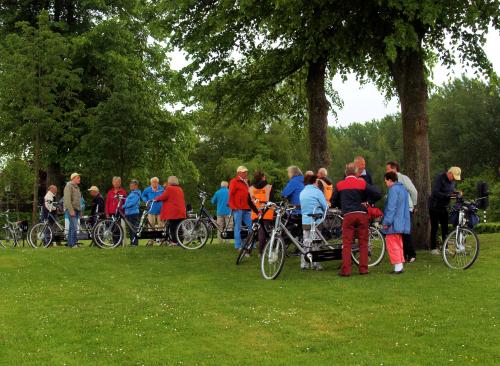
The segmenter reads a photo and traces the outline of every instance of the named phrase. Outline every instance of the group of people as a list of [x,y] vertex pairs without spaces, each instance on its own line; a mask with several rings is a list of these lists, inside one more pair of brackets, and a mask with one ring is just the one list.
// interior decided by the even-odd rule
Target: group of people
[[[112,180],[112,186],[104,200],[98,186],[92,186],[88,190],[92,198],[89,220],[94,220],[104,217],[108,218],[113,215],[117,214],[120,209],[128,221],[135,227],[139,226],[141,201],[149,203],[148,212],[148,221],[151,228],[156,229],[163,229],[167,221],[171,239],[175,237],[175,232],[180,222],[186,218],[186,205],[183,191],[176,176],[170,176],[162,187],[158,178],[154,177],[150,179],[150,185],[142,191],[139,188],[139,182],[133,178],[130,182],[128,193],[122,186],[121,177],[114,176]],[[81,174],[73,173],[63,191],[63,205],[65,214],[69,219],[67,231],[68,246],[72,248],[78,248],[77,233],[79,229],[79,224],[84,208],[84,201],[79,187]],[[56,202],[57,187],[51,184],[45,197],[42,212],[42,218],[46,220],[50,215],[54,218],[57,210]],[[130,241],[132,246],[138,246],[138,239],[135,230],[129,229]],[[171,245],[177,245],[173,241]]]
[[[305,247],[315,245],[311,233],[311,225],[316,219],[311,214],[323,214],[331,207],[340,208],[343,214],[342,239],[342,259],[341,276],[351,276],[351,249],[354,239],[358,238],[360,257],[359,273],[368,274],[369,213],[373,206],[382,196],[380,189],[375,186],[362,156],[357,156],[353,162],[346,164],[344,178],[335,184],[329,177],[327,168],[321,168],[315,173],[309,170],[305,174],[296,166],[290,166],[287,170],[289,181],[280,193],[280,198],[286,198],[295,208],[292,213],[301,218],[300,222]],[[121,177],[113,177],[112,184],[105,201],[97,186],[93,186],[88,190],[92,198],[90,219],[115,215],[119,208],[133,226],[139,226],[141,201],[148,203],[148,221],[151,228],[162,229],[168,221],[168,228],[173,240],[178,225],[186,216],[186,202],[177,177],[171,175],[162,187],[157,177],[150,178],[150,185],[141,192],[138,180],[131,180],[128,193],[122,186]],[[384,180],[388,190],[382,221],[388,252],[396,274],[403,273],[403,263],[416,261],[416,253],[411,234],[412,215],[417,211],[418,193],[410,178],[401,173],[398,162],[391,161],[386,164]],[[275,195],[272,184],[268,182],[265,174],[259,170],[254,173],[252,183],[248,179],[249,170],[244,166],[238,166],[236,176],[228,182],[222,180],[220,189],[214,194],[211,201],[217,208],[217,222],[219,226],[234,231],[234,247],[239,250],[242,244],[241,232],[243,223],[248,228],[252,228],[252,221],[257,219],[259,211],[267,202],[273,201]],[[447,172],[439,174],[434,181],[429,199],[429,213],[431,225],[431,253],[438,256],[437,239],[438,227],[440,224],[443,241],[447,234],[448,226],[448,207],[450,200],[456,193],[456,182],[461,179],[461,169],[452,166]],[[73,173],[65,187],[63,197],[65,215],[68,219],[68,247],[78,248],[77,232],[84,203],[80,189],[80,174]],[[42,212],[45,217],[56,211],[57,186],[49,186]],[[303,257],[300,264],[302,269],[322,270],[320,263],[310,263]],[[266,232],[263,225],[259,233],[259,253],[262,254],[266,240]],[[275,213],[270,208],[263,217],[264,224],[271,225]],[[139,245],[136,231],[130,230],[131,246]]]
[[[346,165],[344,178],[335,184],[328,176],[327,168],[321,168],[315,173],[308,170],[304,175],[297,166],[291,166],[287,169],[289,181],[279,195],[296,207],[293,213],[301,216],[304,245],[310,247],[314,241],[311,235],[311,225],[315,219],[310,214],[323,213],[330,207],[340,208],[343,214],[342,239],[342,259],[341,276],[351,276],[351,249],[354,238],[358,239],[360,255],[359,274],[368,274],[369,211],[382,196],[380,189],[373,184],[372,178],[366,167],[365,159],[361,156],[356,156],[354,161]],[[393,274],[403,274],[403,263],[416,261],[416,253],[411,233],[412,217],[417,208],[418,196],[417,190],[409,177],[401,173],[398,162],[391,161],[386,164],[384,181],[388,190],[385,205],[382,224],[389,256],[394,267]],[[239,166],[233,179],[229,182],[223,181],[220,188],[212,198],[212,203],[217,206],[217,220],[220,225],[226,227],[231,225],[231,213],[234,221],[234,247],[239,250],[241,246],[241,231],[243,223],[250,229],[253,220],[257,219],[258,210],[273,198],[273,186],[267,180],[265,174],[260,171],[255,172],[253,182],[248,180],[248,169],[244,166]],[[431,222],[431,254],[440,255],[437,245],[438,224],[441,225],[443,241],[447,234],[448,214],[447,207],[455,192],[456,181],[460,180],[461,170],[457,167],[452,167],[445,173],[439,174],[435,179],[429,201],[429,214]],[[320,263],[308,263],[307,259],[301,258],[301,269],[323,270]],[[266,232],[262,226],[259,235],[259,255],[263,251],[266,239]],[[273,221],[273,213],[270,209],[262,219]]]

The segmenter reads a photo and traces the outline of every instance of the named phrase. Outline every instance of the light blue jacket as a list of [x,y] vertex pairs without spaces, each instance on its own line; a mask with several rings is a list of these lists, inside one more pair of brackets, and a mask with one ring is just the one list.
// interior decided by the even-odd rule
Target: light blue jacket
[[[164,192],[164,188],[160,185],[159,184],[157,191],[153,191],[152,187],[150,186],[145,189],[142,193],[141,198],[144,202],[150,201],[162,194]],[[154,215],[159,215],[162,205],[162,201],[155,201],[157,202],[153,202],[148,213]]]
[[141,191],[138,189],[131,191],[127,197],[123,207],[125,211],[125,215],[131,215],[138,214],[140,213],[139,206],[140,208],[141,195]]
[[388,194],[384,214],[383,225],[389,228],[383,231],[387,234],[408,234],[411,232],[411,228],[408,192],[401,182],[397,182],[388,190]]
[[229,189],[226,187],[221,187],[220,189],[216,191],[211,200],[211,203],[217,206],[216,213],[217,216],[226,216],[231,214],[231,210],[228,203],[229,201]]
[[302,213],[302,224],[307,224],[309,225],[313,223],[313,218],[308,216],[308,214],[324,214],[328,207],[327,202],[323,193],[319,188],[314,185],[306,185],[300,194],[300,202]]

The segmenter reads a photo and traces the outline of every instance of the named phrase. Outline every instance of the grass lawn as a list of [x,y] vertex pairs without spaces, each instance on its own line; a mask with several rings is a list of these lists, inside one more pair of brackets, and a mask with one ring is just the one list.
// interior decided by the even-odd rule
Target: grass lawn
[[481,235],[481,253],[475,265],[467,271],[453,271],[444,266],[440,259],[420,252],[417,262],[406,267],[406,273],[400,276],[387,275],[390,267],[387,259],[367,276],[337,277],[338,262],[327,262],[325,272],[300,272],[297,258],[287,261],[280,277],[275,282],[261,279],[257,258],[252,258],[237,267],[235,263],[236,251],[215,243],[197,251],[188,251],[177,248],[121,248],[109,251],[92,248],[73,250],[64,248],[0,250],[0,365],[308,365],[500,365],[500,235]]

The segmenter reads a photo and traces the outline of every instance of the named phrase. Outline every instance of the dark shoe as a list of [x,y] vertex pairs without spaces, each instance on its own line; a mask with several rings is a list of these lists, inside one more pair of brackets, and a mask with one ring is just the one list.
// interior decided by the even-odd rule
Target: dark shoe
[[403,273],[405,271],[403,270],[399,271],[393,271],[389,273],[391,274],[398,275]]
[[367,275],[370,273],[368,272],[361,272],[358,274],[363,275]]
[[341,277],[350,277],[350,274],[345,274],[339,273],[338,275]]

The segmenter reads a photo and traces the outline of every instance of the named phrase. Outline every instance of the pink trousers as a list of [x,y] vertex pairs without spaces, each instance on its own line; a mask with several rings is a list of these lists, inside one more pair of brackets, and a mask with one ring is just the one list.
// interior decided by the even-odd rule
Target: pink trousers
[[405,262],[403,248],[403,242],[401,234],[386,234],[386,245],[389,255],[391,264],[397,264]]

